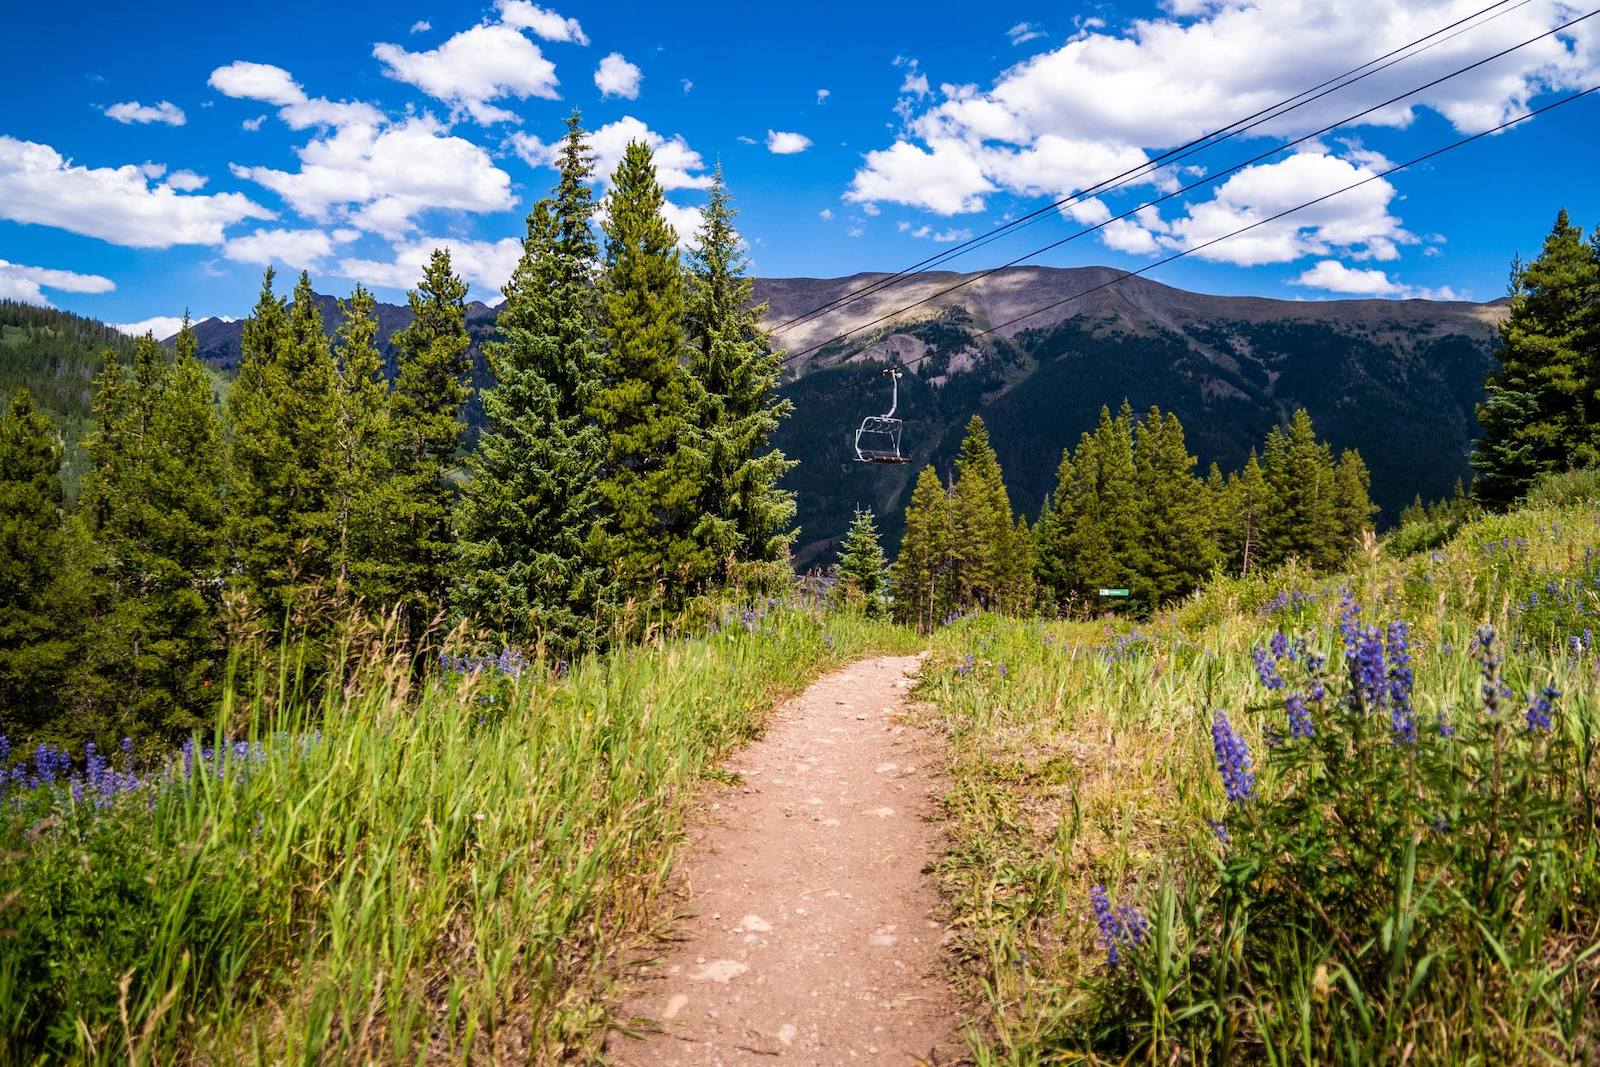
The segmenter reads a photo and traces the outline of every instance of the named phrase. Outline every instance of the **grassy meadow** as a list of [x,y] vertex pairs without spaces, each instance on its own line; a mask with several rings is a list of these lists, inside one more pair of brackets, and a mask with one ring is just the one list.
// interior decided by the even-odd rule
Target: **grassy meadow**
[[1216,582],[1150,625],[1024,621],[979,615],[937,633],[921,687],[928,722],[950,736],[949,848],[937,867],[957,925],[960,964],[979,1007],[970,1030],[978,1062],[1561,1063],[1592,1059],[1600,1020],[1590,994],[1600,977],[1600,771],[1595,760],[1600,704],[1593,633],[1600,621],[1600,510],[1559,501],[1465,524],[1450,540],[1397,558],[1373,544],[1346,575],[1316,578],[1294,569]]
[[256,677],[253,706],[233,705],[215,735],[153,762],[122,753],[71,760],[47,749],[22,762],[0,799],[0,1062],[237,1063],[545,1061],[593,1055],[604,1027],[609,984],[624,952],[664,918],[656,898],[674,858],[688,798],[725,752],[758,733],[773,702],[829,669],[874,650],[906,650],[916,643],[909,633],[854,617],[773,605],[732,613],[692,638],[663,639],[558,671],[511,656],[450,658],[416,682],[405,658],[379,649],[313,703],[283,698],[284,677]]

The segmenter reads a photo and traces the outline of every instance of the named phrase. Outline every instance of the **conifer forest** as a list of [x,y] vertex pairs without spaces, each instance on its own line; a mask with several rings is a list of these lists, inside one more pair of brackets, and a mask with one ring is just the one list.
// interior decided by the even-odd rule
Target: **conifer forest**
[[[364,62],[432,103],[391,113],[252,59],[213,69],[207,84],[240,140],[273,120],[301,137],[296,173],[230,162],[214,171],[282,196],[281,211],[162,163],[105,168],[0,129],[0,1064],[1061,1064],[1589,1063],[1600,1057],[1600,218],[1591,143],[1535,182],[1516,146],[1586,138],[1600,81],[1600,14],[1560,5],[1428,3],[1408,21],[1368,5],[1157,4],[1125,26],[1005,9],[1007,63],[988,86],[933,82],[931,46],[897,56],[891,149],[841,125],[858,41],[817,57],[813,131],[739,135],[714,159],[613,110],[651,92],[753,107],[705,73],[680,81],[636,44],[595,61],[593,96],[570,56],[618,34],[605,13],[505,0],[460,33],[409,15]],[[49,227],[139,253],[145,280],[23,265]],[[112,326],[92,301],[157,283],[169,304],[207,309],[244,263],[252,306]],[[95,119],[142,137],[212,120],[178,93],[95,108]],[[1464,194],[1474,165],[1524,186],[1517,213],[1427,216],[1421,203]],[[832,141],[846,141],[844,194],[788,224]],[[1143,83],[1160,75],[1183,107],[1124,136]],[[1487,301],[1438,280],[1483,262],[1510,282]],[[772,277],[768,263],[829,265],[842,247],[866,273]],[[522,221],[519,233],[477,239],[475,196]],[[1035,222],[1027,256],[976,251]],[[215,253],[167,270],[157,256],[186,243]],[[1326,48],[1295,60],[1273,33]],[[1031,260],[1085,234],[1074,259]],[[1208,65],[1244,26],[1249,49]],[[518,158],[532,179],[485,177]]]

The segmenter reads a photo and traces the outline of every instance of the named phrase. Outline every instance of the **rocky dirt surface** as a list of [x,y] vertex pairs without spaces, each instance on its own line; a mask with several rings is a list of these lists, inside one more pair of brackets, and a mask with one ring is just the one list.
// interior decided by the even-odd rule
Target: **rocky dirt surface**
[[638,994],[624,1007],[606,1049],[607,1062],[626,1065],[795,1063],[947,1064],[960,1061],[965,1049],[956,1032],[958,1004],[946,977],[936,890],[923,868],[936,856],[940,835],[931,821],[937,793],[935,739],[899,721],[917,658],[882,657],[858,662],[821,680],[780,709],[764,737],[729,762],[740,784],[712,791],[681,870],[682,911],[664,956],[639,972]]

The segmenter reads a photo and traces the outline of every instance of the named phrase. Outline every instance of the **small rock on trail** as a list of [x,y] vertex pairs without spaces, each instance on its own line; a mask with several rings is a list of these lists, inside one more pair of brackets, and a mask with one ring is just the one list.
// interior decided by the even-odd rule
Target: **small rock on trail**
[[822,679],[780,709],[764,737],[730,761],[743,782],[716,804],[714,814],[695,830],[679,883],[685,913],[665,958],[640,972],[639,992],[617,1015],[634,1031],[612,1033],[606,1048],[607,1062],[635,1067],[670,1064],[945,1064],[960,1060],[965,1050],[956,1033],[957,1001],[946,979],[936,890],[922,870],[937,852],[938,832],[928,821],[939,785],[920,770],[933,764],[933,738],[897,722],[915,657],[884,657],[860,661]]

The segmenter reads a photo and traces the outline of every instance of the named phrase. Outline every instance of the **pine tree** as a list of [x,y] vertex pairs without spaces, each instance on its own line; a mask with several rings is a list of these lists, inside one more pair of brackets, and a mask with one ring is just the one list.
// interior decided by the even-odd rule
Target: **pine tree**
[[1337,542],[1341,555],[1355,549],[1371,529],[1371,520],[1377,509],[1370,500],[1370,475],[1366,464],[1357,452],[1348,449],[1341,452],[1334,470],[1334,516],[1337,533]]
[[60,473],[62,445],[52,422],[34,407],[29,391],[20,389],[0,417],[0,736],[21,737],[38,735],[57,725],[65,706],[63,684],[75,653],[73,620],[64,610],[63,585],[69,562]]
[[359,597],[371,596],[374,576],[382,573],[385,565],[378,504],[381,488],[389,473],[388,383],[384,373],[383,357],[376,344],[378,326],[373,293],[358,285],[349,301],[340,302],[342,321],[333,343],[338,375],[334,520],[334,575],[337,585]]
[[1219,540],[1226,564],[1236,573],[1245,574],[1262,565],[1264,555],[1263,532],[1271,504],[1271,492],[1256,453],[1253,449],[1246,463],[1239,473],[1229,476],[1225,501],[1224,523]]
[[499,340],[484,347],[495,384],[482,395],[487,424],[471,461],[458,512],[458,572],[453,598],[458,609],[513,636],[540,638],[558,649],[575,651],[598,643],[609,598],[606,569],[592,555],[591,535],[597,518],[598,483],[605,439],[586,413],[600,373],[593,273],[598,251],[589,225],[594,209],[588,182],[593,165],[583,129],[573,115],[558,163],[560,178],[553,199],[538,202],[530,214],[522,259],[505,288],[498,321]]
[[789,546],[798,531],[792,528],[795,511],[794,495],[777,484],[795,464],[769,445],[772,434],[792,410],[792,403],[777,396],[783,367],[760,323],[766,305],[756,306],[741,238],[734,226],[735,215],[719,164],[715,171],[702,226],[688,259],[686,323],[690,347],[689,367],[702,390],[696,421],[708,468],[695,538],[723,563],[723,581],[734,579],[742,564],[777,564],[786,560]]
[[380,584],[399,610],[414,646],[422,640],[428,626],[448,601],[453,559],[452,514],[455,492],[448,478],[465,430],[463,414],[469,395],[469,341],[465,324],[466,284],[453,273],[449,251],[435,248],[417,289],[407,295],[413,320],[393,337],[398,364],[388,409],[388,477],[381,505],[389,538]]
[[308,276],[302,273],[290,307],[272,293],[273,271],[268,268],[256,308],[244,325],[239,372],[227,395],[230,430],[228,539],[238,571],[237,582],[269,619],[282,620],[302,589],[333,577],[333,516],[337,480],[333,467],[337,457],[338,377]]
[[1327,568],[1337,563],[1344,553],[1338,537],[1333,461],[1329,447],[1317,440],[1309,415],[1302,409],[1295,410],[1287,428],[1275,427],[1267,438],[1263,468],[1270,495],[1263,531],[1263,563],[1278,563],[1293,557],[1314,568]]
[[1593,464],[1600,459],[1600,366],[1600,241],[1584,242],[1583,233],[1562,208],[1539,256],[1531,264],[1513,264],[1509,313],[1500,326],[1495,355],[1499,365],[1485,381],[1486,397],[1476,410],[1483,433],[1473,452],[1474,496],[1489,506],[1505,507],[1521,497],[1539,474]]
[[844,604],[863,604],[869,617],[880,617],[885,613],[888,588],[888,570],[884,553],[881,547],[872,510],[857,508],[853,521],[843,540],[837,570],[838,585],[835,593]]
[[1039,519],[1033,531],[1033,560],[1034,576],[1039,593],[1047,608],[1058,612],[1070,600],[1075,583],[1069,559],[1068,539],[1075,519],[1069,498],[1075,478],[1072,449],[1065,448],[1057,469],[1055,485],[1043,503]]
[[673,229],[662,216],[663,196],[648,146],[634,141],[628,146],[611,182],[602,286],[605,350],[601,388],[592,401],[592,413],[606,435],[605,476],[599,487],[603,520],[596,550],[611,563],[621,594],[675,606],[706,588],[719,563],[713,551],[695,536],[708,469],[693,419],[699,403],[697,384],[686,368],[683,279]]
[[1190,592],[1204,580],[1215,564],[1216,550],[1203,484],[1191,473],[1197,459],[1188,453],[1182,426],[1174,413],[1163,414],[1154,406],[1136,430],[1135,450],[1139,496],[1142,507],[1142,535],[1135,586],[1139,599],[1151,609]]
[[944,589],[950,549],[949,503],[946,491],[933,466],[929,464],[921,470],[905,515],[905,528],[899,551],[890,572],[894,617],[897,621],[915,625],[924,632],[930,632],[947,609],[948,596]]
[[999,611],[1020,616],[1033,608],[1035,596],[1034,568],[1035,564],[1035,551],[1034,534],[1024,515],[1019,514],[998,565],[998,585],[996,598]]
[[1013,535],[1013,517],[1000,466],[981,417],[971,416],[955,465],[956,477],[950,500],[951,545],[950,550],[952,591],[962,609],[994,606],[1003,586],[1003,559]]

